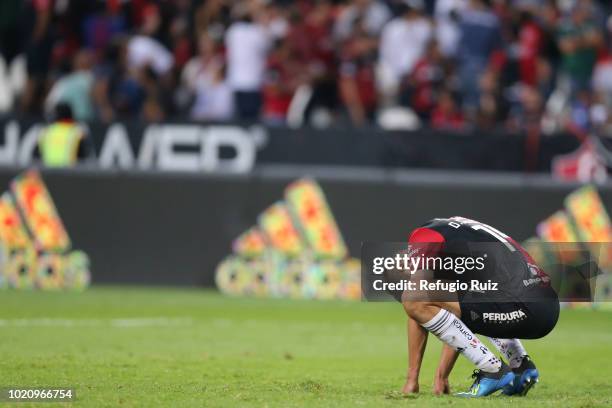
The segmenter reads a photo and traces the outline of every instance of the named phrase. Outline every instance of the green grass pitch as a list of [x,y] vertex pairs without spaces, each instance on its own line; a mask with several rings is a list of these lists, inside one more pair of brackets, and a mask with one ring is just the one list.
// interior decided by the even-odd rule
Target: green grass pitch
[[[526,398],[495,396],[479,400],[468,400],[450,396],[438,397],[431,396],[431,381],[440,348],[439,341],[431,336],[421,379],[421,396],[403,398],[398,391],[403,384],[406,366],[405,318],[399,304],[377,303],[273,300],[228,298],[211,291],[189,289],[94,287],[83,293],[4,291],[0,293],[0,387],[75,387],[78,401],[68,406],[182,407],[187,406],[319,407],[463,407],[508,405],[542,407],[581,407],[612,406],[612,311],[564,310],[556,329],[546,339],[524,342],[541,371],[541,381]],[[450,380],[453,391],[464,391],[470,384],[471,366],[461,357]]]

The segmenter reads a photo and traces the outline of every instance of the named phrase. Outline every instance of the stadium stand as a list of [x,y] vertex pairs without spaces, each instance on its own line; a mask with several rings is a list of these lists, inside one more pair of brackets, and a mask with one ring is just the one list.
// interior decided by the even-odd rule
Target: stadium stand
[[611,124],[612,90],[609,78],[612,23],[609,3],[592,0],[360,0],[335,1],[191,0],[99,0],[93,1],[5,0],[0,7],[0,90],[0,110],[14,114],[40,115],[62,100],[72,104],[79,119],[108,122],[130,117],[152,122],[183,117],[202,121],[261,120],[269,126],[285,124],[291,107],[293,123],[320,126],[377,124],[398,129],[422,126],[459,131],[480,128],[530,132],[535,128],[550,132],[570,128],[577,132],[605,129]]

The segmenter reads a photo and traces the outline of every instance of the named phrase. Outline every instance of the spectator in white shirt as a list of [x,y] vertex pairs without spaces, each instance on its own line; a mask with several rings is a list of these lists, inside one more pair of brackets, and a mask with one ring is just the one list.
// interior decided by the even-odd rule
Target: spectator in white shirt
[[158,77],[163,77],[169,74],[174,65],[174,58],[171,52],[158,41],[154,37],[161,23],[161,16],[158,7],[154,5],[149,5],[145,7],[144,18],[139,31],[139,34],[132,37],[129,41],[127,47],[127,58],[129,69],[138,70],[149,66]]
[[381,72],[385,82],[384,88],[391,93],[395,93],[401,81],[405,76],[410,75],[416,63],[424,54],[427,45],[432,37],[432,27],[430,21],[422,15],[423,4],[422,0],[407,0],[402,6],[400,15],[388,23],[383,29],[380,41],[379,54],[379,76]]
[[436,37],[441,51],[444,56],[453,58],[456,55],[461,34],[459,22],[461,12],[467,8],[468,4],[468,0],[437,0],[435,6]]
[[354,26],[357,22],[361,21],[368,34],[372,36],[379,35],[385,24],[391,19],[392,15],[385,3],[377,0],[352,0],[348,6],[341,11],[336,21],[334,28],[334,35],[337,40],[342,41],[347,39],[353,31]]
[[163,76],[169,73],[174,64],[174,60],[172,54],[160,43],[153,38],[141,35],[133,36],[129,41],[127,50],[128,54],[128,64],[130,68],[139,69],[148,66],[159,76]]
[[272,39],[265,27],[252,21],[252,16],[248,15],[230,25],[225,35],[225,40],[227,59],[227,81],[234,94],[236,113],[239,119],[248,120],[254,120],[258,118],[262,104],[262,98],[261,91],[264,80],[268,53],[271,46]]
[[215,42],[206,34],[202,34],[198,42],[198,55],[191,59],[185,66],[182,77],[183,87],[195,98],[190,114],[193,119],[200,120],[207,120],[222,121],[231,119],[233,112],[233,94],[224,77],[224,62],[222,57],[217,51]]

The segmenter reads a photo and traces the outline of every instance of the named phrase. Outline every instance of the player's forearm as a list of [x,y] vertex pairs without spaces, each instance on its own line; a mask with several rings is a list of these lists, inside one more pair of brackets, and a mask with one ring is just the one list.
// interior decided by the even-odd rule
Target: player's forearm
[[426,347],[428,332],[412,318],[408,318],[408,369],[407,378],[418,382],[419,375],[423,357]]
[[453,368],[459,354],[458,352],[451,347],[445,344],[442,349],[440,361],[436,373],[436,377],[439,379],[448,379],[449,376]]

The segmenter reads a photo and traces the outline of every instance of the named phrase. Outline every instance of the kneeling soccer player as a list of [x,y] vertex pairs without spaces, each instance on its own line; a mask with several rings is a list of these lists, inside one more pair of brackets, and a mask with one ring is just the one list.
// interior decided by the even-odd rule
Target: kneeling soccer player
[[[408,290],[393,295],[401,301],[408,316],[408,339],[409,363],[407,380],[402,392],[411,393],[419,391],[418,377],[429,331],[445,343],[434,381],[434,394],[450,393],[448,377],[460,352],[477,367],[473,375],[475,380],[469,391],[458,395],[475,397],[486,396],[501,390],[507,395],[525,395],[538,379],[540,374],[519,339],[536,339],[544,337],[555,327],[559,314],[559,301],[548,277],[519,244],[503,233],[486,224],[460,217],[433,219],[411,233],[409,241],[413,258],[417,246],[430,257],[448,257],[465,259],[478,253],[479,244],[497,242],[493,247],[476,264],[482,267],[478,272],[480,282],[492,282],[493,292],[477,287],[451,293],[447,291],[441,296],[428,293],[421,297]],[[477,337],[475,333],[485,335],[506,359],[509,365],[495,356]],[[450,280],[469,282],[473,274],[455,267],[455,271],[445,278]],[[432,277],[444,276],[434,271],[420,270],[411,273],[411,280],[425,276],[431,281]]]

